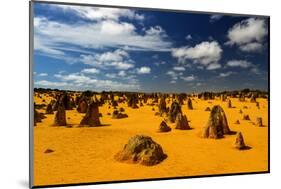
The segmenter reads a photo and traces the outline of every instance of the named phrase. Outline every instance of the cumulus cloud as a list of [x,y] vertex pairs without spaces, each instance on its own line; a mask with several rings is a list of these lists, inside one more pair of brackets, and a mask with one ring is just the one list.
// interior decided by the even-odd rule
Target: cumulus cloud
[[215,22],[219,20],[224,16],[219,14],[215,14],[210,16],[210,22],[212,22],[210,23]]
[[69,11],[70,13],[74,13],[80,17],[83,18],[90,20],[109,20],[118,20],[122,17],[123,17],[134,20],[140,20],[140,21],[144,19],[144,15],[140,14],[139,15],[136,11],[129,9],[107,8],[93,7],[80,6],[64,5],[49,5],[52,6],[50,7],[63,9],[65,11]]
[[39,73],[38,76],[43,77],[48,76],[48,74],[46,73]]
[[261,50],[263,41],[265,37],[268,33],[267,27],[264,19],[256,18],[251,18],[244,20],[236,24],[231,28],[229,30],[227,36],[229,40],[226,43],[226,45],[237,45],[241,51],[252,52],[253,52]]
[[173,70],[178,71],[185,71],[185,67],[181,66],[175,66],[174,65]]
[[149,74],[151,72],[151,68],[144,66],[140,68],[137,68],[137,73],[140,74]]
[[192,36],[190,34],[186,36],[185,39],[187,40],[191,40],[192,38]]
[[253,67],[253,64],[250,62],[246,60],[231,60],[226,63],[226,67],[237,67],[246,68]]
[[80,72],[84,73],[91,74],[96,74],[100,73],[100,70],[99,70],[95,68],[86,68],[88,69],[84,69]]
[[211,63],[213,64],[209,64],[206,68],[208,70],[213,70],[218,69],[222,67],[220,64],[216,63]]
[[219,77],[227,77],[235,73],[231,71],[225,73],[221,73],[220,72]]
[[189,82],[195,80],[195,78],[192,74],[191,76],[183,77],[180,78],[183,79],[185,81]]
[[120,70],[126,70],[134,67],[134,61],[130,59],[129,55],[126,51],[118,49],[114,51],[105,52],[101,53],[97,53],[94,55],[83,55],[85,54],[80,55],[80,59],[79,59],[82,63],[93,66],[93,67],[97,67],[102,69],[113,68]]
[[86,76],[80,73],[71,73],[69,74],[55,74],[54,77],[61,81],[59,82],[43,81],[39,81],[35,83],[36,85],[40,86],[51,87],[55,88],[56,87],[63,87],[66,89],[73,89],[75,90],[80,89],[84,90],[88,89],[101,91],[102,90],[139,90],[140,86],[138,82],[133,78],[132,78],[126,82],[121,82],[116,80],[102,79],[93,78],[88,76]]
[[183,63],[187,60],[191,60],[195,63],[196,63],[200,64],[206,67],[210,64],[214,64],[219,62],[218,61],[221,59],[221,55],[223,51],[218,42],[217,41],[213,41],[209,42],[210,41],[205,41],[198,44],[193,47],[189,47],[189,46],[177,48],[172,49],[172,56],[177,58],[179,62]]
[[172,43],[168,41],[165,31],[159,26],[152,27],[146,30],[142,34],[138,33],[136,27],[131,23],[112,20],[102,20],[94,22],[78,23],[65,23],[48,19],[44,17],[34,17],[34,49],[37,51],[53,55],[63,55],[68,50],[80,52],[82,48],[99,49],[108,47],[115,48],[123,48],[127,50],[169,51],[172,45]]
[[164,65],[167,63],[165,61],[161,61],[157,62],[153,62],[155,63],[153,64],[157,66]]

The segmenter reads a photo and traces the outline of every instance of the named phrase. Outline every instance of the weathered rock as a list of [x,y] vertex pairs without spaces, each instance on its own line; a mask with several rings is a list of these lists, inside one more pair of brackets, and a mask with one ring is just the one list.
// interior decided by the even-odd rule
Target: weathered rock
[[211,111],[210,107],[208,107],[204,110],[207,111]]
[[52,107],[51,103],[49,103],[46,108],[46,110],[45,114],[53,114],[54,113]]
[[171,104],[171,107],[168,114],[169,120],[171,123],[174,123],[176,119],[176,115],[177,117],[178,113],[182,113],[181,107],[179,103],[175,101]]
[[88,104],[86,100],[84,99],[80,100],[80,102],[78,104],[77,111],[80,113],[86,113],[88,108]]
[[262,119],[261,117],[257,117],[256,120],[256,124],[258,127],[262,127],[263,126]]
[[158,131],[159,132],[167,132],[171,131],[171,129],[167,124],[165,121],[162,121],[160,124]]
[[250,119],[249,115],[245,114],[247,115],[243,115],[243,120],[250,120]]
[[161,162],[168,156],[164,154],[162,147],[160,145],[153,141],[151,137],[142,135],[137,135],[135,136],[130,138],[128,142],[121,151],[117,153],[114,157],[117,161],[125,162],[130,163],[137,163],[148,166],[152,166],[157,164]]
[[243,136],[241,132],[238,132],[236,136],[236,138],[233,146],[235,146],[233,147],[239,150],[242,150],[246,148],[246,145],[245,145]]
[[227,103],[228,103],[227,106],[228,108],[232,108],[232,104],[230,98]]
[[119,112],[118,110],[114,110],[112,116],[113,119],[119,119],[126,118],[129,116],[127,114]]
[[101,126],[101,123],[99,119],[99,114],[98,103],[94,101],[89,105],[89,106],[85,116],[83,118],[80,123],[81,126],[91,126],[89,127]]
[[53,153],[55,151],[51,149],[46,149],[44,153]]
[[162,97],[160,100],[160,102],[158,106],[158,110],[161,117],[165,112],[166,114],[167,110],[165,98]]
[[54,126],[65,126],[67,125],[66,120],[66,112],[63,104],[60,103],[58,106],[58,108],[54,118]]
[[206,125],[203,130],[202,135],[203,138],[212,138],[216,139],[221,138],[225,135],[223,134],[230,134],[231,132],[229,128],[226,116],[223,109],[218,105],[217,105],[213,107],[210,113],[209,119]]
[[189,98],[188,97],[187,103],[187,107],[190,111],[191,110],[193,109],[192,100]]
[[178,113],[177,117],[176,118],[176,125],[175,129],[183,130],[187,130],[191,129],[188,123],[188,121],[186,115],[181,114],[183,113]]

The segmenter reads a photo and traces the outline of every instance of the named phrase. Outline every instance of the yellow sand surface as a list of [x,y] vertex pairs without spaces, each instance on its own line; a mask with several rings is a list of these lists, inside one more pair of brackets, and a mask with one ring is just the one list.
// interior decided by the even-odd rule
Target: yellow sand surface
[[[155,111],[152,111],[152,106],[145,105],[137,109],[128,108],[126,103],[118,105],[124,108],[129,117],[124,119],[112,119],[108,112],[112,113],[114,109],[108,109],[107,103],[98,109],[103,115],[100,119],[102,123],[107,125],[102,127],[77,127],[84,114],[79,113],[75,110],[66,111],[67,119],[67,123],[73,128],[59,127],[51,126],[54,119],[54,115],[49,115],[34,127],[34,185],[47,185],[92,182],[155,178],[220,174],[264,171],[268,171],[268,108],[266,99],[257,99],[260,103],[260,109],[257,108],[255,103],[245,102],[241,102],[233,98],[231,103],[236,108],[227,108],[227,102],[223,102],[219,100],[213,100],[205,101],[198,99],[193,100],[193,104],[194,110],[188,110],[186,103],[182,107],[183,113],[187,115],[192,130],[174,130],[175,124],[167,123],[173,130],[167,133],[157,133],[156,131],[163,118],[153,114],[159,109],[155,106]],[[123,148],[129,138],[137,134],[142,134],[151,136],[153,140],[161,145],[168,157],[162,162],[154,166],[145,166],[137,164],[130,164],[118,162],[114,159],[114,155]],[[222,106],[226,114],[228,120],[229,126],[232,131],[241,131],[244,137],[246,145],[250,146],[252,149],[240,151],[232,147],[235,139],[235,135],[225,135],[225,137],[217,140],[200,138],[198,135],[207,122],[210,112],[204,110],[207,106],[211,108],[218,104]],[[36,103],[43,103],[47,104],[52,99],[43,95],[43,98],[33,97]],[[252,123],[256,121],[256,117],[262,117],[265,127],[257,127]],[[241,119],[244,113],[250,115],[251,121],[245,121]],[[46,149],[53,149],[54,153],[44,153]],[[234,124],[237,119],[240,120],[240,125]],[[246,105],[249,109],[242,109]],[[243,112],[243,114],[239,113],[240,108]],[[45,102],[41,101],[45,98]]]

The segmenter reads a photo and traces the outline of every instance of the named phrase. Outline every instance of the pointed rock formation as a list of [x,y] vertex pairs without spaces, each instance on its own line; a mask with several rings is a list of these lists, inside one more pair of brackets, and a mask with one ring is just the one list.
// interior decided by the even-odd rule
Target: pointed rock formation
[[65,126],[67,125],[66,120],[66,112],[63,104],[60,103],[58,106],[58,108],[54,118],[54,124],[52,125],[57,126]]
[[86,100],[85,99],[81,99],[78,104],[77,111],[80,113],[86,113],[88,108],[88,104]]
[[49,103],[46,108],[46,110],[45,114],[53,114],[53,111],[51,103]]
[[171,131],[171,129],[167,124],[165,121],[162,121],[160,124],[158,131],[159,132],[167,132]]
[[216,139],[221,138],[225,135],[223,134],[230,134],[231,132],[229,128],[226,116],[224,110],[218,105],[217,105],[213,107],[210,113],[209,119],[204,129],[203,130],[202,137],[205,138],[212,138]]
[[236,136],[236,138],[233,146],[235,146],[233,147],[239,150],[242,150],[246,148],[246,145],[245,145],[243,136],[241,132],[238,132]]
[[189,98],[188,97],[187,103],[187,107],[189,110],[193,110],[192,100]]
[[130,138],[128,142],[121,151],[117,153],[114,157],[117,161],[131,163],[137,163],[148,166],[152,166],[158,164],[164,160],[167,156],[163,151],[162,147],[154,141],[153,141],[151,137],[142,135],[137,135],[135,136]]
[[181,107],[179,103],[175,101],[171,104],[171,108],[169,110],[168,117],[170,122],[173,123],[174,123],[176,119],[176,115],[177,117],[178,113],[182,113]]
[[240,121],[238,120],[236,120],[235,124],[240,124]]
[[129,116],[126,114],[122,113],[117,110],[114,110],[112,115],[112,119],[119,119],[126,118]]
[[181,114],[183,113],[178,113],[177,117],[176,118],[176,125],[175,129],[183,130],[187,130],[191,129],[188,123],[188,121],[186,115]]
[[249,115],[245,114],[247,115],[243,115],[243,120],[250,120],[250,119]]
[[228,108],[232,108],[232,104],[230,98],[227,103],[228,103],[227,106]]
[[83,118],[80,123],[81,126],[88,126],[90,127],[101,126],[101,124],[99,118],[99,114],[98,103],[94,101],[89,105],[89,106],[85,116]]
[[208,107],[204,110],[207,111],[211,111],[210,107]]
[[162,97],[160,100],[160,102],[158,106],[158,110],[161,117],[165,112],[166,114],[167,110],[165,98]]
[[256,120],[256,124],[258,127],[262,127],[263,126],[262,119],[261,117],[257,117]]

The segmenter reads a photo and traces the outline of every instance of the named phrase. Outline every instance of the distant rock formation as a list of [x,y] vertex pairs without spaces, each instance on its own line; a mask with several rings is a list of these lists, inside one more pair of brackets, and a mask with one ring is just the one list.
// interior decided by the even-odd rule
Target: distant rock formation
[[192,100],[189,98],[188,97],[187,103],[187,107],[189,110],[193,110]]
[[232,104],[230,98],[227,103],[227,107],[230,108],[232,108]]
[[224,111],[221,106],[217,105],[213,107],[210,113],[209,119],[204,129],[203,130],[202,137],[205,138],[212,138],[216,139],[221,138],[225,135],[223,134],[230,134],[231,132],[229,128],[226,116]]
[[78,103],[77,111],[80,113],[86,113],[88,108],[88,104],[86,99],[81,99]]
[[58,106],[58,108],[54,118],[54,126],[65,126],[67,125],[66,120],[66,112],[63,104],[61,102]]
[[174,123],[176,119],[176,115],[177,117],[178,113],[182,113],[181,107],[179,103],[175,101],[173,103],[172,101],[171,108],[169,110],[168,117],[170,122],[173,123]]
[[262,127],[263,126],[262,119],[261,117],[257,117],[256,120],[256,124],[258,127]]
[[101,121],[100,123],[99,115],[98,102],[92,101],[87,110],[86,114],[83,118],[80,123],[81,126],[88,126],[90,127],[101,126]]
[[148,166],[152,166],[158,164],[164,160],[167,156],[163,151],[162,147],[154,141],[153,141],[151,137],[142,135],[137,135],[135,136],[130,138],[128,142],[121,151],[117,153],[114,157],[117,161],[131,163],[137,163]]
[[52,107],[51,103],[49,103],[46,108],[46,110],[45,114],[53,114],[54,113]]
[[246,147],[243,136],[241,132],[238,132],[236,136],[236,138],[233,146],[235,146],[233,147],[239,150],[242,150],[246,148]]
[[183,130],[187,130],[191,129],[188,123],[188,121],[186,115],[181,114],[183,113],[178,113],[177,117],[176,118],[176,125],[175,129]]
[[244,115],[243,116],[243,120],[250,120],[250,118],[248,114]]
[[162,121],[160,124],[158,131],[159,132],[167,132],[171,131],[171,129],[167,124],[165,121]]
[[126,118],[129,116],[127,114],[119,112],[118,110],[114,110],[112,114],[112,118],[115,119],[119,119]]

